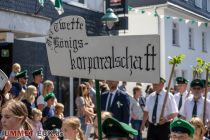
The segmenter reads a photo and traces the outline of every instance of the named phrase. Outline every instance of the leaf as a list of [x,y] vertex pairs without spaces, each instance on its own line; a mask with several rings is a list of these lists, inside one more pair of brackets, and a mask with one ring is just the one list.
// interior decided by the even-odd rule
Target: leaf
[[171,65],[173,64],[177,64],[176,65],[181,63],[185,57],[185,55],[183,54],[179,54],[178,56],[174,56],[174,57],[170,59],[168,63]]

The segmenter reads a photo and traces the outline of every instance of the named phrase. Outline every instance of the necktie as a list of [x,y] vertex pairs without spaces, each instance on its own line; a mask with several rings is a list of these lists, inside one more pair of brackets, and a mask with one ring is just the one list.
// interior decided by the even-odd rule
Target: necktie
[[179,102],[178,109],[179,111],[182,105],[182,94],[180,94],[180,99]]
[[158,95],[160,94],[156,94],[156,98],[153,110],[152,117],[152,122],[155,123],[156,123],[156,116],[157,112],[158,100]]
[[192,115],[192,117],[196,117],[197,115],[197,101],[194,101],[194,105]]
[[111,105],[112,95],[114,94],[110,93],[109,98],[107,109],[107,111],[110,111],[111,109]]

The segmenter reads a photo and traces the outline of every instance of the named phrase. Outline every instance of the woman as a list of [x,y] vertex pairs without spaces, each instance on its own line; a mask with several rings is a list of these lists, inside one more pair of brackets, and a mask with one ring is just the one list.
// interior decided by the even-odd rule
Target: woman
[[[94,109],[95,105],[94,105],[90,96],[90,87],[89,89],[90,86],[88,82],[86,82],[84,83],[86,87],[83,92],[84,92],[83,95],[85,101],[85,105],[88,110],[93,113],[94,113]],[[93,116],[91,115],[86,115],[85,118],[85,122],[88,124],[93,124]]]
[[31,118],[32,118],[32,109],[35,108],[35,98],[37,95],[37,88],[35,86],[31,85],[27,87],[26,92],[22,101],[26,106],[28,111],[28,117]]
[[[10,100],[2,107],[2,111],[1,115],[2,115],[1,121],[3,128],[4,132],[6,130],[15,130],[23,132],[23,130],[27,130],[31,131],[32,129],[31,125],[28,121],[28,112],[26,106],[20,101]],[[3,139],[10,140],[30,140],[29,136],[15,137],[8,137],[10,136],[6,137]]]
[[64,139],[69,140],[85,140],[84,137],[83,133],[81,129],[81,127],[80,120],[76,117],[71,117],[64,119],[62,126],[62,130],[64,138]]
[[43,88],[42,95],[40,95],[37,99],[37,105],[39,110],[43,111],[44,107],[48,106],[46,105],[48,104],[44,101],[44,97],[48,94],[47,93],[53,92],[54,90],[54,85],[52,81],[48,80],[46,80],[43,84]]
[[205,137],[204,136],[206,132],[206,130],[203,123],[201,119],[197,117],[193,117],[195,118],[192,118],[190,122],[195,128],[195,132],[193,136],[193,140],[210,140]]
[[95,114],[87,107],[86,106],[85,98],[84,97],[86,93],[87,95],[87,86],[83,85],[85,84],[80,84],[79,88],[78,89],[78,93],[76,99],[77,115],[78,119],[79,118],[81,122],[82,127],[81,125],[83,131],[87,130],[86,129],[85,117],[88,116],[94,116]]
[[3,104],[7,102],[10,98],[10,93],[9,92],[11,88],[11,84],[9,80],[8,80],[5,85],[2,91],[0,91],[0,107],[4,105]]

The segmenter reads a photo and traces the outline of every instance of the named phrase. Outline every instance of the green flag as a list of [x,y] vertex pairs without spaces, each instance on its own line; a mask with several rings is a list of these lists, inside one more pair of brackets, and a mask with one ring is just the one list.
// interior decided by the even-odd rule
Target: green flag
[[60,14],[64,13],[64,11],[62,5],[62,1],[60,0],[50,0],[53,4],[59,15],[62,15]]
[[46,0],[38,0],[41,6],[44,6],[44,1]]

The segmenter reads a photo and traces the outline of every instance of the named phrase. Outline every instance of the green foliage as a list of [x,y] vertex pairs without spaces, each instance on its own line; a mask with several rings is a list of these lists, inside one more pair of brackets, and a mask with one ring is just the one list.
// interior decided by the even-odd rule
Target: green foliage
[[207,72],[210,72],[210,62],[206,63],[205,62],[204,69],[209,71]]
[[179,54],[178,56],[174,56],[172,59],[171,57],[168,63],[171,65],[176,64],[180,64],[183,60],[185,57],[185,55],[183,54]]

